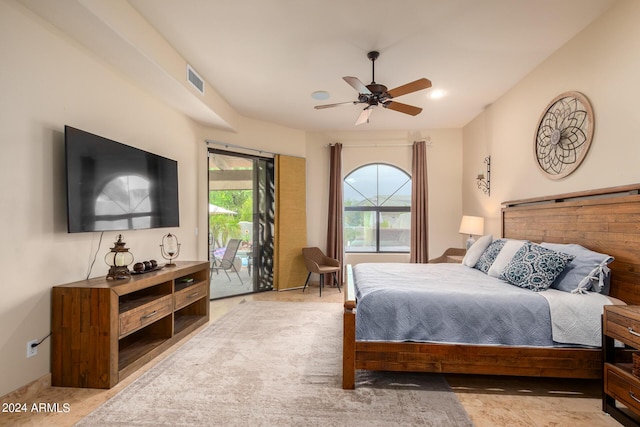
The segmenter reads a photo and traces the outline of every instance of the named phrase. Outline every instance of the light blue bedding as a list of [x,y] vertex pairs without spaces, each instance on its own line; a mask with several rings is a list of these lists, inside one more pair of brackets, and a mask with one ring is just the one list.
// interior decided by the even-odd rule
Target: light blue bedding
[[553,347],[550,309],[547,300],[538,293],[509,284],[475,269],[459,264],[446,263],[438,264],[367,263],[355,265],[353,269],[357,300],[356,321],[356,339],[366,341],[406,341]]

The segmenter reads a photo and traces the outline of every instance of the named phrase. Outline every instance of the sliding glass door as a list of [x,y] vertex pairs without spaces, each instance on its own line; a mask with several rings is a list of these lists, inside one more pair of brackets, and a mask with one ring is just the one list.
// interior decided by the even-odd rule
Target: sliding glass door
[[274,219],[274,159],[210,149],[208,156],[209,186],[208,190],[209,222],[209,258],[211,266],[211,299],[215,299],[273,289]]

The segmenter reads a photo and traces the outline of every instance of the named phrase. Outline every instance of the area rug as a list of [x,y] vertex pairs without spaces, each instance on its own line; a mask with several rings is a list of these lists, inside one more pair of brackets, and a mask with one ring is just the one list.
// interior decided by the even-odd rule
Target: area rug
[[473,426],[469,417],[443,376],[435,374],[414,374],[358,372],[356,390],[342,390],[341,383],[342,305],[334,303],[315,303],[246,301],[206,328],[171,355],[143,375],[76,425],[81,426],[344,426]]

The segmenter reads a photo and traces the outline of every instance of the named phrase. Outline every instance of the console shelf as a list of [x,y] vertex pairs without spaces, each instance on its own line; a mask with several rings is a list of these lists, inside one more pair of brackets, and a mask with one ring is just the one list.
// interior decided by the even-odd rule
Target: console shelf
[[189,334],[209,322],[209,263],[182,261],[171,267],[121,280],[108,280],[104,278],[96,278],[53,287],[52,294],[52,348],[51,352],[52,386],[100,388],[111,388],[124,378]]

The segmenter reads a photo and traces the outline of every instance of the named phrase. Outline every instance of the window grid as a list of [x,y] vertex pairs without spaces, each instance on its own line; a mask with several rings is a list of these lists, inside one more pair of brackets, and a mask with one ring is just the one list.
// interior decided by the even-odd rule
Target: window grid
[[[405,172],[394,166],[386,164],[369,164],[355,170],[345,177],[343,184],[345,188],[344,205],[345,214],[344,223],[345,248],[346,252],[355,253],[408,253],[410,249],[410,208],[411,177]],[[389,194],[381,194],[383,182]],[[384,174],[380,166],[386,169],[392,168],[388,174]],[[369,175],[374,178],[376,182],[366,182]],[[348,200],[348,194],[352,194],[353,200]],[[370,194],[375,187],[375,195]]]

